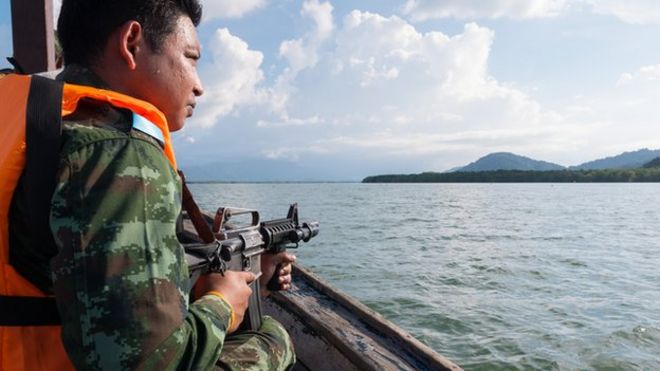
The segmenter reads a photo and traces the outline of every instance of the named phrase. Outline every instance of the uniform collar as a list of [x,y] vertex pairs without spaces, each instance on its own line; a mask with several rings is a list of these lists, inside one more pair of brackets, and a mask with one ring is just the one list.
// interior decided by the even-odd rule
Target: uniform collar
[[57,76],[57,80],[63,81],[71,84],[88,86],[101,89],[112,90],[100,77],[87,67],[81,65],[74,64],[66,66],[63,71]]

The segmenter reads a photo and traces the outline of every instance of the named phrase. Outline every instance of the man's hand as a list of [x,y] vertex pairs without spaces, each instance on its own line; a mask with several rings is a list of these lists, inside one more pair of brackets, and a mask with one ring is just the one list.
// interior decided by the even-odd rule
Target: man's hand
[[296,256],[287,252],[283,252],[276,254],[263,254],[261,257],[261,268],[263,275],[260,281],[261,293],[263,297],[268,296],[269,292],[267,285],[273,276],[277,277],[277,281],[280,290],[289,290],[291,286],[291,279],[292,263],[296,261]]
[[227,270],[224,274],[224,278],[220,273],[211,273],[200,276],[193,289],[194,298],[199,298],[211,291],[215,291],[221,293],[227,302],[232,306],[234,313],[234,321],[228,330],[228,334],[234,332],[239,326],[243,320],[248,305],[248,301],[252,291],[248,284],[255,280],[255,275],[250,272],[240,272]]

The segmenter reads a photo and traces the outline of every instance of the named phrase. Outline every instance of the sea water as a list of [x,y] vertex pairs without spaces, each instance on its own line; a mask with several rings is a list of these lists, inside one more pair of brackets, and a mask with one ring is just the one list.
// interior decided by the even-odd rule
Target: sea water
[[321,234],[296,252],[300,262],[332,284],[371,307],[437,351],[468,370],[543,369],[660,370],[660,184],[328,184],[194,184],[190,186],[202,208],[213,211],[221,205],[260,209],[263,220],[285,217],[290,202],[298,202],[302,220],[320,220]]

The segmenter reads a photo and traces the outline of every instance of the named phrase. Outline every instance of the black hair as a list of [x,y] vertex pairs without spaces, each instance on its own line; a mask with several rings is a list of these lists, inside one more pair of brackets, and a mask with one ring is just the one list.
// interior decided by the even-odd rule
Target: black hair
[[65,65],[73,64],[92,65],[94,58],[99,56],[105,47],[111,34],[126,22],[132,20],[139,22],[142,26],[145,38],[148,44],[154,52],[160,52],[163,41],[174,29],[177,19],[182,15],[188,16],[196,27],[201,20],[202,10],[199,0],[63,0],[57,27],[58,35],[63,51]]

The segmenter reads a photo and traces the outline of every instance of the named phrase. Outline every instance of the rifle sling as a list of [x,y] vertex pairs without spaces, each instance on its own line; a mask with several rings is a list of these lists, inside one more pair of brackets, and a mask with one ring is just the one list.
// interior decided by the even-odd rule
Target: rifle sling
[[203,241],[205,243],[211,243],[215,241],[215,236],[209,225],[206,221],[187,186],[183,172],[179,170],[178,172],[181,178],[183,191],[182,196],[182,202],[183,206],[191,220],[199,236]]

